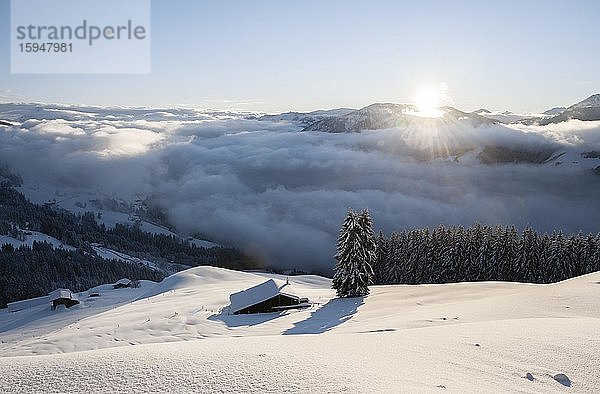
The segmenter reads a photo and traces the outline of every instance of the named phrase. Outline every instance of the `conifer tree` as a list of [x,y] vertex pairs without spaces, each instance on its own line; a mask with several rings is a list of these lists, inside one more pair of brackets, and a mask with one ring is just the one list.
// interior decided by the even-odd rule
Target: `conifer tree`
[[382,231],[380,231],[377,240],[377,257],[375,263],[373,267],[373,280],[374,284],[381,284],[385,282],[385,277],[386,266],[389,259],[389,241],[385,237]]
[[400,255],[403,251],[402,247],[403,243],[402,238],[406,233],[403,231],[400,233],[393,232],[390,237],[388,248],[388,254],[389,258],[387,262],[385,275],[386,279],[385,284],[397,284],[402,282],[402,270],[403,266],[401,262],[402,255]]
[[536,234],[531,227],[526,227],[523,232],[522,237],[518,265],[517,280],[522,281],[529,281],[527,282],[535,281],[536,277],[537,268],[539,264],[539,256],[537,255],[538,247],[538,242]]
[[355,297],[364,296],[369,293],[368,285],[372,282],[373,273],[372,268],[376,258],[376,243],[372,227],[372,221],[367,208],[359,214],[350,209],[341,227],[337,245],[337,252],[334,258],[337,260],[333,282],[333,287],[336,291],[339,297]]
[[590,258],[588,262],[587,272],[593,272],[600,271],[600,233],[598,233],[595,238],[595,252],[589,254],[593,255],[594,256]]

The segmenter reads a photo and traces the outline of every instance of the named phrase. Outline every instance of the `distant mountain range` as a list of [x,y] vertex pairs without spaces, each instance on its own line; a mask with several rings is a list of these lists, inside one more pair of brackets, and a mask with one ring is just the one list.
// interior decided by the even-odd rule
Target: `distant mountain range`
[[585,152],[598,151],[597,145],[573,148],[542,132],[528,132],[516,127],[505,126],[510,124],[545,125],[576,119],[583,121],[600,120],[600,93],[566,108],[556,107],[539,114],[518,114],[507,111],[495,112],[482,108],[472,112],[465,112],[449,106],[440,107],[436,112],[422,113],[414,104],[376,103],[360,109],[343,108],[313,111],[308,113],[292,112],[277,114],[237,113],[222,111],[204,111],[185,109],[109,108],[36,104],[0,104],[0,129],[20,127],[30,119],[61,119],[65,121],[96,120],[103,119],[107,121],[138,119],[155,122],[179,120],[184,123],[211,120],[242,119],[254,122],[281,123],[281,127],[300,132],[357,133],[368,130],[384,130],[383,137],[389,141],[378,141],[377,147],[365,146],[364,149],[377,149],[389,154],[411,157],[419,161],[453,161],[461,163],[480,163],[484,164],[517,163],[545,164],[563,166],[583,166],[600,174],[598,159],[589,157]]
[[566,107],[555,107],[543,112],[544,115],[554,116],[559,114],[563,112],[568,108]]
[[370,130],[383,129],[416,125],[420,126],[426,124],[430,125],[433,123],[443,125],[468,122],[471,125],[477,127],[483,124],[493,124],[494,121],[477,114],[463,112],[451,107],[446,107],[440,108],[443,116],[437,117],[425,117],[420,115],[416,107],[411,105],[384,103],[376,103],[361,109],[350,112],[340,116],[328,116],[305,127],[302,131],[320,131],[332,133],[357,132],[364,130]]
[[[357,110],[345,108],[310,112],[310,113],[291,112],[277,115],[265,115],[257,119],[268,121],[281,121],[293,123],[300,127],[302,132],[356,133],[369,130],[400,129],[395,147],[386,147],[424,161],[439,160],[453,160],[459,162],[476,162],[484,164],[518,163],[562,165],[566,162],[578,166],[581,160],[587,158],[582,152],[567,152],[565,147],[540,135],[524,133],[502,125],[515,124],[544,125],[576,119],[585,121],[600,120],[600,94],[590,97],[569,107],[556,107],[548,110],[541,114],[519,114],[508,111],[502,112],[493,112],[484,108],[468,113],[449,106],[439,107],[439,116],[428,116],[419,112],[416,106],[408,104],[376,103]],[[480,127],[494,125],[499,130],[495,130]],[[429,130],[429,133],[416,133],[415,130]],[[593,171],[600,174],[600,166]],[[433,144],[435,146],[424,146],[423,143]]]
[[483,109],[478,110],[474,112],[483,116],[496,120],[501,123],[509,124],[512,123],[533,124],[544,125],[560,123],[573,119],[584,121],[593,121],[600,120],[600,94],[595,94],[582,101],[568,107],[555,107],[543,112],[542,114],[518,114],[507,111],[500,113],[496,113]]
[[582,101],[567,108],[563,111],[552,117],[547,119],[543,119],[539,121],[539,125],[545,125],[567,121],[573,119],[584,121],[591,121],[600,120],[600,94],[595,94]]
[[338,108],[340,109],[324,110],[319,110],[306,113],[298,112],[289,112],[278,114],[271,114],[258,117],[259,120],[276,122],[281,121],[296,123],[306,126],[330,117],[344,116],[357,110],[354,109],[346,108]]
[[428,117],[418,113],[418,109],[412,104],[376,103],[360,109],[343,108],[328,110],[320,110],[306,113],[298,112],[291,112],[258,116],[257,120],[272,121],[283,121],[293,123],[303,127],[302,131],[317,131],[333,133],[359,132],[365,130],[373,130],[405,127],[409,126],[430,125],[469,124],[475,127],[497,123],[508,124],[515,123],[544,125],[563,122],[572,119],[587,121],[600,120],[600,94],[596,94],[569,107],[554,107],[540,114],[521,114],[508,111],[500,112],[494,112],[484,108],[471,112],[464,112],[449,106],[439,108],[443,116],[438,117]]
[[525,114],[514,113],[510,111],[498,112],[494,112],[484,109],[478,110],[473,113],[479,114],[485,117],[493,120],[499,123],[507,124],[516,123],[533,123],[543,116],[540,114],[531,114],[527,113]]

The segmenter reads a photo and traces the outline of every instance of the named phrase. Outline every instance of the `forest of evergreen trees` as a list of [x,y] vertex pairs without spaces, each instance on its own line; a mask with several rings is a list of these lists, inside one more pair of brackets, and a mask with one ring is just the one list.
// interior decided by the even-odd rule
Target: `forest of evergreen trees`
[[530,228],[526,228],[520,234],[514,226],[502,227],[498,226],[494,227],[477,224],[468,228],[440,226],[432,230],[426,228],[406,230],[391,234],[389,238],[380,233],[377,239],[378,252],[373,267],[375,284],[415,284],[497,280],[536,283],[551,283],[600,270],[600,234],[593,235],[573,234],[566,236],[559,231],[551,234],[539,233]]
[[146,279],[156,281],[163,280],[164,274],[142,265],[114,260],[107,260],[86,252],[80,249],[73,251],[61,249],[54,249],[51,244],[34,242],[32,247],[24,246],[16,248],[9,244],[2,245],[0,253],[0,308],[4,308],[8,302],[45,295],[58,288],[68,288],[77,292],[86,290],[99,284],[112,283],[124,277],[134,280],[139,279]]
[[173,261],[190,266],[209,265],[233,269],[254,268],[253,264],[249,261],[236,249],[223,247],[207,248],[198,247],[176,236],[146,232],[133,225],[118,224],[113,228],[107,228],[102,224],[97,223],[95,215],[91,212],[79,215],[47,205],[42,206],[29,202],[21,193],[10,187],[0,187],[0,235],[10,235],[17,238],[20,231],[24,229],[41,232],[58,239],[71,246],[85,249],[91,253],[95,252],[89,247],[89,243],[98,243],[108,248],[141,258],[151,258],[167,262]]
[[163,274],[132,263],[105,260],[97,256],[89,244],[96,243],[126,254],[163,263],[173,262],[190,266],[209,265],[233,269],[256,268],[255,264],[234,248],[218,247],[208,249],[196,246],[176,236],[148,233],[133,225],[117,224],[113,229],[97,223],[95,215],[90,212],[79,215],[48,205],[38,205],[30,202],[23,195],[13,188],[20,180],[16,178],[8,181],[7,173],[2,173],[4,180],[0,185],[0,235],[8,235],[17,239],[24,239],[29,231],[38,231],[58,239],[68,245],[75,247],[77,251],[55,250],[47,245],[37,244],[32,248],[24,247],[16,249],[9,245],[0,245],[0,307],[12,301],[43,295],[57,287],[67,287],[74,291],[84,290],[102,283],[109,283],[121,278],[159,280],[163,278]]

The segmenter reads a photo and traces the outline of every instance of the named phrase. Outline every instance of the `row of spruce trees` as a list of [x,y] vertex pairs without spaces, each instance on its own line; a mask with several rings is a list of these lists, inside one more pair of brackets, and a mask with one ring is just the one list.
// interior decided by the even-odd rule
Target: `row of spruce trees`
[[476,224],[467,228],[460,226],[402,230],[387,237],[382,233],[375,237],[369,212],[365,209],[359,213],[350,210],[341,228],[337,246],[336,265],[333,286],[340,296],[354,297],[368,294],[368,284],[418,284],[472,281],[508,281],[538,283],[552,283],[600,270],[600,234],[572,234],[565,236],[559,230],[551,234],[538,232],[529,227],[520,232],[513,226],[491,226]]

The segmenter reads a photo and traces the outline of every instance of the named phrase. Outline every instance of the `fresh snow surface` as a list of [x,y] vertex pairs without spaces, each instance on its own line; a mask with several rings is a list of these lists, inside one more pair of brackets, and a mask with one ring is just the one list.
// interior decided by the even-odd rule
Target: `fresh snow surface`
[[144,281],[139,289],[112,289],[109,284],[97,287],[100,296],[92,299],[80,294],[81,305],[53,312],[45,305],[14,313],[0,312],[0,392],[353,392],[599,392],[600,384],[600,272],[550,285],[489,282],[409,286],[372,286],[368,298],[335,299],[330,280],[315,276],[296,276],[288,278],[300,297],[307,297],[316,304],[310,309],[258,315],[228,315],[223,311],[229,302],[229,295],[271,279],[285,280],[286,276],[232,271],[200,266],[171,276],[158,284]]

